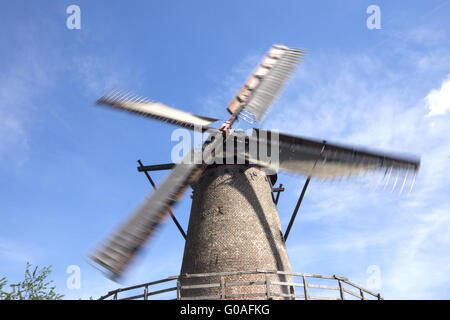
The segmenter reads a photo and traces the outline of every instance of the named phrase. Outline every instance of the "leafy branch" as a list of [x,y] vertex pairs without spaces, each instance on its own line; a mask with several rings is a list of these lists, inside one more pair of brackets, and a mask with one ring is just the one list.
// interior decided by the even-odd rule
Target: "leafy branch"
[[51,272],[51,266],[44,267],[40,269],[36,266],[33,271],[31,265],[28,261],[27,264],[25,274],[25,279],[22,281],[14,284],[10,284],[11,291],[7,292],[3,289],[8,283],[6,277],[0,278],[0,300],[59,300],[64,296],[55,292],[56,287],[52,285],[53,280],[47,280],[47,279]]

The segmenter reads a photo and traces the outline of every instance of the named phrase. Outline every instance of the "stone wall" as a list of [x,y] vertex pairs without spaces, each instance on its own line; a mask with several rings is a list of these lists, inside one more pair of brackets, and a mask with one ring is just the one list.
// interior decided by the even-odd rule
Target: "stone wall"
[[[182,265],[181,274],[245,271],[253,271],[257,269],[285,271],[292,272],[284,241],[277,210],[272,198],[269,179],[262,170],[256,167],[241,165],[222,165],[208,168],[194,186],[192,205]],[[227,288],[227,294],[252,293],[266,292],[265,286],[260,285],[244,286]],[[218,292],[217,288],[209,289],[182,290],[182,296],[207,296]],[[182,285],[206,283],[220,283],[220,278],[190,279],[182,278]],[[252,275],[240,275],[237,279],[241,281],[264,281],[264,274]],[[281,275],[272,274],[269,278],[273,281],[291,282],[292,278]],[[289,293],[293,288],[277,286],[272,286],[272,292],[277,293]],[[233,278],[228,278],[227,283],[237,281]]]

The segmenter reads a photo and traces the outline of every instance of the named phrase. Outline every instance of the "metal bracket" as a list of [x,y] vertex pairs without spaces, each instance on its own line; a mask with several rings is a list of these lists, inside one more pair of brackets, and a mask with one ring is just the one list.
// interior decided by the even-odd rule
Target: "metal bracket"
[[272,192],[277,192],[276,196],[274,200],[274,201],[277,206],[279,198],[281,192],[285,191],[285,188],[283,188],[283,184],[280,184],[278,188],[272,188]]

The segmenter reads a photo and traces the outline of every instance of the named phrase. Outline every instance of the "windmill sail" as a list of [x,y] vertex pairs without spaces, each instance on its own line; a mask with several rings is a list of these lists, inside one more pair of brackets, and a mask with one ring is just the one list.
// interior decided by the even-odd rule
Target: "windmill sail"
[[218,119],[201,116],[176,109],[165,105],[161,103],[152,101],[142,97],[129,93],[121,91],[111,91],[97,100],[97,104],[105,105],[122,110],[134,113],[173,124],[188,128],[193,130],[195,126],[201,127],[205,129],[212,123],[218,120]]
[[232,114],[238,111],[241,102],[246,101],[246,105],[239,117],[251,123],[261,120],[268,110],[276,98],[284,84],[296,66],[299,60],[303,56],[304,51],[300,49],[291,48],[279,45],[274,45],[260,64],[255,70],[236,96],[226,108]]
[[[384,173],[383,177],[388,183],[391,176],[395,177],[393,189],[397,185],[403,189],[407,178],[410,177],[410,182],[414,183],[415,175],[418,170],[420,165],[420,161],[417,157],[411,156],[403,156],[392,155],[380,152],[348,147],[319,140],[314,140],[292,136],[284,134],[278,134],[278,141],[266,138],[271,136],[270,132],[258,129],[254,129],[254,134],[246,139],[248,139],[247,143],[254,143],[271,145],[276,143],[275,148],[279,150],[279,158],[277,163],[270,163],[266,160],[262,160],[258,155],[252,154],[247,150],[245,156],[249,162],[270,168],[277,169],[293,173],[325,179],[354,175],[358,175],[365,172],[380,171]],[[401,173],[402,177],[402,180],[398,180]],[[395,175],[391,173],[395,171]]]
[[[147,239],[153,234],[167,214],[169,208],[175,204],[182,195],[189,184],[195,183],[205,169],[207,163],[212,163],[217,145],[223,143],[222,136],[222,132],[215,130],[211,130],[209,140],[203,144],[202,151],[195,152],[193,149],[183,157],[182,162],[176,165],[162,183],[143,203],[122,227],[116,232],[96,251],[90,255],[91,259],[106,270],[103,271],[111,278],[114,279],[120,277],[135,255],[144,244]],[[201,159],[205,162],[199,164],[195,163],[197,159]]]
[[143,203],[122,227],[94,253],[90,255],[90,258],[99,265],[107,270],[108,276],[114,279],[120,276],[133,257],[144,244],[147,239],[153,234],[167,214],[168,210],[182,195],[188,184],[194,182],[203,171],[203,165],[192,163],[193,155],[192,149],[183,159],[182,163],[176,165],[162,183]]

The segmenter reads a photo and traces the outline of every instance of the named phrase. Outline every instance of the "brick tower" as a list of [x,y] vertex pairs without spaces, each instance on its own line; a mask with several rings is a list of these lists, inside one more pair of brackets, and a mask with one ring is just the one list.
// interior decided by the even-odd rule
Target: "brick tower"
[[[193,199],[182,265],[180,274],[189,274],[262,270],[274,270],[291,272],[291,267],[283,237],[278,213],[272,197],[271,183],[265,173],[257,167],[244,165],[219,165],[208,168],[193,187]],[[227,288],[227,295],[265,292],[264,286],[252,285]],[[207,296],[217,294],[217,288],[185,289],[181,295],[194,297]],[[226,282],[246,281],[264,281],[264,274],[252,274],[250,275],[227,276]],[[221,279],[205,278],[185,278],[181,280],[181,286],[211,283],[219,283]],[[271,274],[270,281],[292,282],[283,275]],[[273,293],[289,293],[287,286],[272,286]]]

